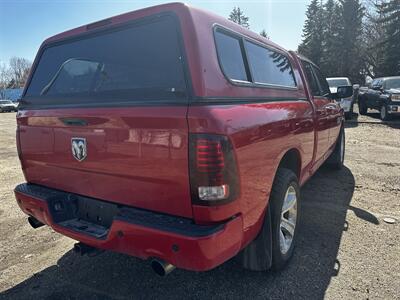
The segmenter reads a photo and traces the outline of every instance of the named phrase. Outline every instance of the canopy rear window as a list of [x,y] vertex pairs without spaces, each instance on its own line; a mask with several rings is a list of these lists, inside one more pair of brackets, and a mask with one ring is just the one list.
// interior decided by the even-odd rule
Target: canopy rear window
[[44,49],[23,100],[26,104],[51,105],[60,105],[98,103],[138,102],[155,101],[159,102],[184,101],[186,97],[186,91],[185,78],[182,63],[182,58],[176,22],[172,16],[164,16],[156,20],[152,19],[133,25],[65,42]]
[[350,81],[347,79],[327,79],[327,81],[329,85],[329,87],[331,87],[335,88],[340,86],[344,86],[351,85]]

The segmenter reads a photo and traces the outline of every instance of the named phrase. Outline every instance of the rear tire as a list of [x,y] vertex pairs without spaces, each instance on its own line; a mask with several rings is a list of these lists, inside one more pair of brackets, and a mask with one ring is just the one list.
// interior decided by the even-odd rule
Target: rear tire
[[300,213],[300,190],[297,177],[291,170],[283,168],[279,168],[276,174],[269,201],[271,211],[272,243],[272,270],[277,271],[282,270],[291,258],[293,253],[297,236]]
[[340,132],[336,145],[334,150],[328,158],[326,163],[328,167],[335,170],[341,170],[344,164],[345,150],[345,133],[344,128],[342,125]]
[[359,113],[362,115],[366,115],[367,113],[368,108],[366,104],[364,99],[360,98],[362,99],[359,99]]

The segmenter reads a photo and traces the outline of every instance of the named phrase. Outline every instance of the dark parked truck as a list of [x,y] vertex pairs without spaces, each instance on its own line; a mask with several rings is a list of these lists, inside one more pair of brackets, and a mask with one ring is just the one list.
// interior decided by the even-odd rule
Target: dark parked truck
[[394,77],[389,77],[377,78],[373,80],[368,89],[363,90],[358,97],[359,107],[359,111],[361,115],[367,114],[368,108],[375,109],[380,111],[380,118],[383,120],[389,120],[392,116],[399,115],[400,117],[400,76]]
[[125,14],[71,30],[47,39],[40,48],[22,98],[17,118],[17,136],[18,152],[26,182],[14,188],[17,201],[33,227],[48,225],[58,232],[79,241],[75,248],[83,253],[97,249],[110,250],[152,260],[152,267],[160,274],[165,274],[175,267],[200,271],[212,269],[239,253],[245,267],[255,270],[281,269],[292,255],[301,214],[300,188],[325,161],[336,169],[342,167],[344,156],[343,110],[332,99],[350,97],[351,87],[338,87],[337,93],[331,94],[326,80],[313,63],[272,43],[266,39],[219,16],[181,4],[166,4]]

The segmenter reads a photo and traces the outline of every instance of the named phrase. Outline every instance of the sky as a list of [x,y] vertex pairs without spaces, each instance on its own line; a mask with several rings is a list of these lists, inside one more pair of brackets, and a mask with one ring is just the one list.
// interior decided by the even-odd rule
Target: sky
[[[0,62],[7,63],[10,58],[14,56],[26,58],[33,61],[39,47],[43,40],[57,33],[119,14],[138,9],[172,1],[133,0],[10,0],[0,0]],[[247,1],[223,0],[186,0],[185,3],[212,11],[217,14],[227,17],[234,6],[239,6],[249,18],[250,29],[258,33],[265,28],[271,40],[289,50],[296,50],[298,45],[301,41],[301,35],[305,17],[305,12],[310,0],[251,0]]]

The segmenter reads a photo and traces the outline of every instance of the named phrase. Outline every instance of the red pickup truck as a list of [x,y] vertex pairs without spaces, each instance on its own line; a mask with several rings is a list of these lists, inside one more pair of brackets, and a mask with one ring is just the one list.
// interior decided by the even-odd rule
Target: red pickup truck
[[167,274],[175,267],[199,271],[211,269],[239,254],[244,266],[252,270],[281,269],[292,255],[301,214],[300,188],[325,161],[336,169],[343,165],[344,145],[343,112],[333,99],[350,97],[352,87],[339,87],[336,94],[330,94],[328,84],[317,67],[307,59],[284,49],[257,34],[214,14],[179,3],[173,3],[144,9],[117,16],[71,30],[47,39],[40,48],[24,91],[17,117],[17,148],[26,182],[14,188],[17,202],[34,228],[47,224],[60,233],[79,241],[74,248],[82,254],[98,249],[116,251],[151,261],[152,266],[159,275]]

